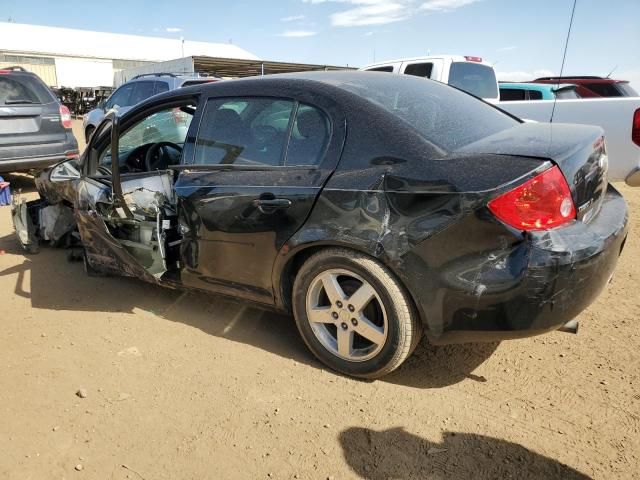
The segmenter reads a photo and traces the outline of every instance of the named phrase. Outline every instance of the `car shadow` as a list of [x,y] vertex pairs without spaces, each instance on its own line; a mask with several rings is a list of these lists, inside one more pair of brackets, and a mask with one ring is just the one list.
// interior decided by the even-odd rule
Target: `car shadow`
[[[19,262],[0,271],[0,277],[15,275],[14,294],[29,299],[34,309],[133,313],[143,311],[171,321],[186,324],[209,334],[250,345],[319,368],[323,368],[308,351],[299,335],[292,316],[261,309],[248,303],[210,294],[176,290],[149,284],[133,278],[119,277],[87,277],[81,262],[70,262],[67,257],[70,251],[42,246],[39,254],[28,255],[23,251],[14,234],[0,238],[0,248],[7,254],[19,256]],[[482,377],[474,376],[472,371],[493,353],[498,344],[461,345],[434,347],[423,340],[414,353],[401,368],[379,381],[420,388],[438,388],[454,384],[466,379],[485,381]]]
[[493,479],[503,478],[583,480],[592,478],[558,461],[535,452],[515,443],[500,439],[473,433],[443,432],[441,442],[434,443],[408,432],[401,428],[378,431],[367,428],[353,427],[340,433],[339,438],[346,461],[352,470],[361,477],[372,480],[384,480],[392,478],[413,479],[437,479],[446,478],[463,479],[472,478]]

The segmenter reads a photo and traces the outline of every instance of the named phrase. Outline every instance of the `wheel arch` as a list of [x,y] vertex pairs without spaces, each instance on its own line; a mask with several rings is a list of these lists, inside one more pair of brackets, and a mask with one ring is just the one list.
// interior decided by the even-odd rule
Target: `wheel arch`
[[407,293],[414,309],[419,316],[423,326],[428,332],[429,326],[423,309],[417,301],[413,291],[394,266],[392,262],[386,261],[385,256],[376,255],[368,249],[357,244],[326,240],[307,243],[289,249],[287,245],[282,249],[274,267],[273,278],[274,287],[275,303],[278,308],[290,313],[292,312],[292,303],[293,285],[298,271],[307,259],[319,251],[331,248],[343,248],[366,255],[382,263],[396,278]]

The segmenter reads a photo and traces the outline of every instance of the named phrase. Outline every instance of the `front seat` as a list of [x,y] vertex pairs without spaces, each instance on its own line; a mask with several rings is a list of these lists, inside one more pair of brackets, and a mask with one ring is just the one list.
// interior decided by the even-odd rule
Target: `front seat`
[[217,111],[213,117],[212,121],[204,123],[197,142],[199,148],[196,163],[201,164],[226,164],[233,163],[240,154],[243,148],[241,140],[243,137],[242,133],[243,129],[243,122],[240,116],[235,110],[225,108]]
[[324,117],[316,110],[309,110],[302,113],[297,117],[296,126],[301,138],[292,138],[287,155],[287,164],[292,165],[314,165],[320,163],[321,159],[320,156],[323,152],[327,137],[327,126]]

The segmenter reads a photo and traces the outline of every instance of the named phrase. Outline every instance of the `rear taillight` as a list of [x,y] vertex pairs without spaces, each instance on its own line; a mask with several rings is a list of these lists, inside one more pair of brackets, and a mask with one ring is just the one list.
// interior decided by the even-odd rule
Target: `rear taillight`
[[60,114],[61,122],[64,128],[70,129],[72,128],[72,124],[70,111],[66,106],[62,105],[61,105],[59,109]]
[[636,145],[640,146],[640,109],[637,109],[634,114],[632,126],[632,140]]
[[489,209],[499,220],[516,229],[530,231],[551,229],[557,227],[574,219],[576,215],[575,208],[569,187],[562,173],[558,167],[554,166],[512,190],[492,200],[488,204]]

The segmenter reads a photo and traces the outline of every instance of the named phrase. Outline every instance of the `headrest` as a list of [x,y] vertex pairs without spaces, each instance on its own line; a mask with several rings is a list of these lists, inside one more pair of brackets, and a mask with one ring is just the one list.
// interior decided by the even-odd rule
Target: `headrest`
[[325,134],[326,125],[323,117],[317,110],[309,110],[300,114],[297,119],[297,127],[298,131],[303,137],[308,138],[312,136],[312,135]]

